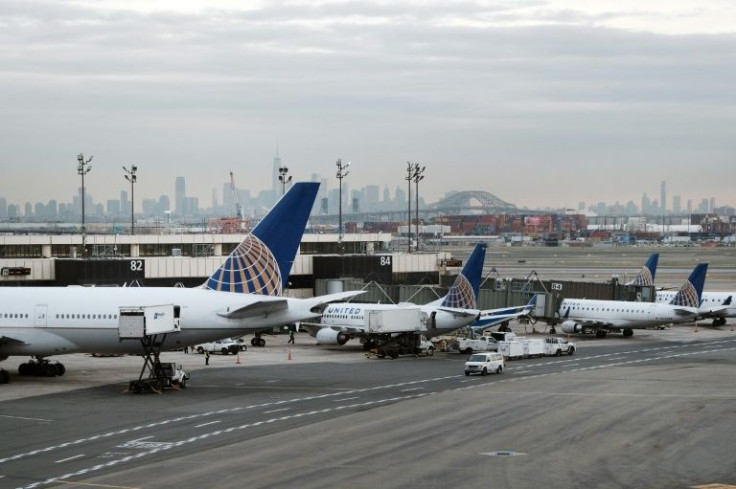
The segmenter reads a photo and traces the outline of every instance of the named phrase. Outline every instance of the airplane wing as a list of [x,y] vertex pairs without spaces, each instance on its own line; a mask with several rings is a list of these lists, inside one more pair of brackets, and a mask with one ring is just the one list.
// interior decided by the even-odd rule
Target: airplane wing
[[288,302],[285,298],[266,296],[264,295],[256,301],[243,305],[238,305],[229,307],[217,313],[218,316],[233,319],[240,319],[252,317],[259,317],[288,309]]
[[452,314],[456,317],[478,317],[481,312],[480,310],[474,309],[451,308],[449,307],[438,307],[437,310],[447,312]]
[[[255,317],[260,317],[277,312],[284,311],[289,309],[289,300],[284,297],[279,297],[259,295],[257,299],[246,304],[241,304],[228,307],[224,310],[218,311],[217,316],[234,319],[241,319]],[[298,299],[309,309],[332,302],[345,300],[365,292],[366,291],[349,291],[321,296],[308,299]]]
[[502,308],[486,310],[481,310],[479,318],[471,327],[476,328],[486,328],[502,322],[522,316],[530,314],[535,306],[537,301],[537,294],[535,294],[528,303],[522,306],[517,306],[506,308]]
[[686,307],[680,306],[678,307],[674,307],[673,310],[678,316],[694,316],[698,315],[698,309],[696,308]]

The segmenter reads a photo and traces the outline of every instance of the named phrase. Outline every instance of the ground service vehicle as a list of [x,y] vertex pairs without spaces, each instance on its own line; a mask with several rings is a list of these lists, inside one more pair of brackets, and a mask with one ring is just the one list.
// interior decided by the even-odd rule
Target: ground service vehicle
[[477,373],[484,376],[491,372],[502,373],[505,367],[504,358],[502,354],[495,352],[479,352],[471,355],[465,364],[464,371],[466,376],[468,376],[472,373]]
[[206,351],[213,353],[220,353],[224,355],[231,353],[236,354],[247,349],[247,347],[241,339],[237,341],[231,338],[222,339],[193,346],[195,352],[202,354]]
[[488,336],[482,336],[475,338],[458,339],[458,350],[463,353],[470,354],[474,351],[497,351],[498,347],[498,343],[495,338]]

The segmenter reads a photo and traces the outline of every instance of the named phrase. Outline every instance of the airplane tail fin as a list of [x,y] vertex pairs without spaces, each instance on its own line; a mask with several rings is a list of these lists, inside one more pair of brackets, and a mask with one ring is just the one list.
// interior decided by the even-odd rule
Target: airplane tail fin
[[290,190],[284,195],[214,273],[210,276],[205,284],[205,288],[213,290],[279,296],[284,289],[320,184],[313,182],[300,182],[294,184]]
[[697,265],[685,283],[681,287],[669,304],[673,305],[695,308],[700,306],[701,300],[708,264],[702,263]]
[[659,253],[652,253],[649,257],[640,271],[634,279],[626,284],[628,285],[643,286],[653,286],[658,262]]
[[441,302],[441,306],[450,308],[465,309],[477,309],[477,301],[482,275],[483,266],[487,248],[487,244],[479,243],[475,247],[460,273],[446,295]]

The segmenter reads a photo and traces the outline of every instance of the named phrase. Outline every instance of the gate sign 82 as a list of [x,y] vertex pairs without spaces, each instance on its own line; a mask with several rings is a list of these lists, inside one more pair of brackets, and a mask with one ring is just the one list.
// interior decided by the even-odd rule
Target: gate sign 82
[[144,260],[138,259],[134,259],[136,260],[130,260],[130,271],[135,272],[144,272]]

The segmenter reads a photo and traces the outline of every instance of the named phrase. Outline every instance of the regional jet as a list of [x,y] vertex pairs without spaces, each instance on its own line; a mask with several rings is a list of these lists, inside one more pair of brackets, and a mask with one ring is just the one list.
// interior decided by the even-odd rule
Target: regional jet
[[707,264],[703,263],[696,266],[687,280],[668,303],[652,302],[654,303],[603,300],[569,299],[563,300],[558,312],[562,320],[562,331],[566,333],[578,333],[595,332],[597,336],[604,337],[610,331],[621,331],[625,337],[633,336],[633,329],[644,329],[668,324],[694,321],[698,315],[707,268]]

